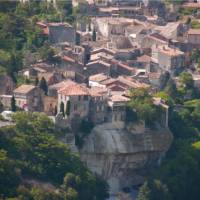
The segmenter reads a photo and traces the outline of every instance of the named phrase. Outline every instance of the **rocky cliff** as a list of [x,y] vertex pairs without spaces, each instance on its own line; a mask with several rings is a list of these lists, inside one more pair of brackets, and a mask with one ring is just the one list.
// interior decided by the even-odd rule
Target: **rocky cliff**
[[111,124],[104,124],[96,126],[86,140],[84,146],[80,152],[81,158],[93,172],[98,174],[104,177],[108,182],[110,186],[111,192],[113,194],[119,191],[121,188],[142,183],[145,174],[143,173],[148,167],[159,163],[162,158],[167,150],[168,150],[172,140],[172,135],[168,128],[160,128],[157,130],[152,130],[144,128],[141,124],[139,125],[126,126],[124,129],[122,125],[118,126]]

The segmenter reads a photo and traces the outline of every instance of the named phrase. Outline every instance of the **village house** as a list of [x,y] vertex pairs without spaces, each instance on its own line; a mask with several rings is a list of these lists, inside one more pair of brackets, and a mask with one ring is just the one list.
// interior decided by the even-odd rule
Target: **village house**
[[29,79],[35,79],[38,75],[40,73],[51,73],[55,71],[56,71],[56,69],[55,65],[52,65],[45,62],[40,62],[33,64],[26,68],[25,68],[18,73]]
[[89,79],[89,86],[93,87],[98,86],[96,87],[106,88],[110,90],[111,91],[117,91],[124,92],[132,88],[145,88],[149,87],[149,85],[144,83],[142,83],[129,76],[120,76],[117,78],[111,78],[103,74],[96,74],[98,75],[91,76]]
[[95,124],[99,124],[105,122],[107,113],[107,100],[109,93],[109,91],[105,88],[95,87],[91,87],[90,90],[90,94],[91,98],[89,106],[89,120]]
[[65,22],[66,23],[58,22],[60,23],[53,22],[55,23],[51,23],[37,22],[38,27],[40,27],[42,31],[43,34],[47,36],[51,44],[56,44],[61,43],[68,42],[72,44],[75,44],[76,40],[76,32],[74,27],[73,27],[69,24]]
[[92,52],[91,50],[90,61],[103,60],[108,61],[114,58],[114,56],[116,52],[113,50],[106,48],[97,48],[99,49],[94,49]]
[[90,62],[87,64],[86,65],[86,72],[88,75],[89,76],[96,74],[103,73],[109,75],[110,75],[111,68],[111,64],[104,61],[102,61],[96,60],[98,61]]
[[77,36],[77,43],[80,44],[84,43],[85,42],[91,42],[93,40],[92,33],[93,32],[88,32],[84,31],[86,32],[78,31],[76,32]]
[[99,32],[102,36],[106,38],[110,38],[113,35],[125,35],[125,31],[126,27],[134,23],[132,19],[123,18],[119,17],[121,18],[102,17],[103,18],[96,18],[92,20],[92,22],[96,28],[97,32]]
[[46,81],[47,85],[51,85],[59,82],[63,80],[62,74],[61,74],[57,72],[47,72],[45,73],[41,72],[43,73],[38,73],[38,77],[37,75],[39,82],[43,77]]
[[117,127],[119,127],[123,128],[125,124],[126,118],[126,107],[127,103],[130,99],[129,98],[124,96],[120,94],[115,94],[111,96],[110,96],[108,100],[108,112],[106,117],[106,121],[111,123]]
[[185,59],[184,52],[181,51],[177,49],[166,46],[158,46],[156,52],[151,54],[155,55],[154,56],[155,59],[157,55],[158,64],[162,71],[168,71],[172,74],[176,74],[182,70],[184,68],[185,64]]
[[102,85],[101,82],[109,79],[109,76],[106,75],[102,73],[98,74],[96,74],[89,77],[89,85],[90,87],[94,87],[105,88],[105,85]]
[[50,43],[54,44],[59,43],[68,42],[72,44],[75,44],[76,40],[76,33],[75,28],[70,25],[71,24],[65,23],[48,23],[49,33],[49,39]]
[[141,68],[139,69],[143,68],[141,69],[146,69],[147,72],[151,72],[150,71],[151,57],[147,55],[144,55],[137,57],[137,59],[135,63],[134,63],[136,67]]
[[139,50],[137,49],[137,45],[132,44],[132,43],[129,37],[123,36],[114,36],[110,39],[112,40],[107,44],[108,48],[115,51],[115,58],[119,60],[123,60],[124,61],[133,59],[137,54],[138,56]]
[[10,93],[11,95],[15,86],[15,84],[10,76],[2,74],[1,76],[0,74],[0,94],[4,95],[5,94],[9,95]]
[[145,37],[143,39],[141,43],[141,47],[146,48],[150,48],[155,47],[161,45],[168,45],[169,40],[165,37],[164,36],[159,34],[160,33],[153,33],[149,35],[148,35]]
[[[61,103],[63,103],[65,112],[68,112],[68,117],[71,118],[78,116],[81,118],[87,118],[89,113],[89,109],[90,95],[89,90],[86,86],[79,84],[78,84],[74,82],[70,82],[72,83],[68,83],[58,91],[58,112],[60,112],[60,107]],[[68,111],[66,110],[69,109]]]
[[58,111],[57,110],[57,106],[58,102],[57,102],[58,100],[56,95],[56,97],[52,96],[44,96],[43,99],[43,110],[46,114],[50,116],[54,116],[56,115]]
[[4,110],[10,110],[11,108],[11,103],[12,95],[7,95],[3,94],[5,95],[0,95],[0,102],[3,106]]
[[200,29],[189,29],[187,37],[188,39],[188,43],[192,45],[193,48],[200,48]]
[[12,92],[14,92],[14,96],[16,101],[16,105],[20,108],[27,111],[42,111],[43,105],[43,91],[38,87],[31,85],[21,85]]

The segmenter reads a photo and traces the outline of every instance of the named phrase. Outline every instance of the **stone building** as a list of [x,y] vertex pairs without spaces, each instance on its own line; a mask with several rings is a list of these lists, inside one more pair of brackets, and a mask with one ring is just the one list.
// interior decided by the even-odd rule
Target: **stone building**
[[188,39],[188,44],[189,42],[192,46],[192,47],[196,48],[200,48],[200,29],[189,29],[187,37]]
[[10,110],[11,106],[11,103],[12,95],[0,95],[0,103],[4,104],[3,105],[3,109],[6,110]]
[[124,127],[126,118],[126,105],[127,103],[130,99],[120,94],[114,94],[110,96],[108,100],[108,113],[107,111],[106,121],[112,123],[112,124],[122,128]]
[[47,115],[54,116],[57,114],[57,97],[49,96],[44,96],[43,101],[43,109],[45,110],[43,110]]
[[90,108],[89,116],[89,120],[93,122],[95,124],[99,124],[105,122],[107,113],[107,103],[108,93],[109,93],[107,89],[105,88],[95,87],[91,87],[90,89],[90,93],[91,97],[90,104],[89,108]]
[[60,112],[60,106],[63,101],[64,105],[64,109],[66,113],[67,108],[67,104],[70,104],[69,113],[69,118],[73,118],[74,116],[78,116],[81,118],[88,118],[89,110],[90,95],[89,91],[87,87],[83,85],[75,83],[76,82],[72,82],[67,84],[58,91],[58,112]]
[[65,23],[48,23],[49,35],[49,39],[50,43],[54,44],[58,43],[62,43],[67,42],[73,44],[75,44],[76,40],[76,33],[75,28],[70,25],[71,24]]
[[111,67],[110,63],[108,63],[104,61],[96,60],[98,61],[89,62],[86,66],[86,68],[88,76],[90,76],[96,74],[103,73],[107,75],[110,75]]
[[113,35],[125,35],[126,26],[127,27],[132,24],[133,24],[133,20],[131,19],[123,18],[119,17],[121,18],[102,17],[103,18],[99,18],[93,19],[93,23],[96,28],[96,29],[102,36],[106,38],[110,38]]
[[158,59],[159,67],[164,71],[168,71],[172,73],[173,74],[175,74],[179,72],[184,68],[185,64],[185,59],[184,52],[181,51],[177,49],[168,47],[169,46],[159,46],[158,49]]
[[0,75],[0,94],[8,94],[6,95],[12,94],[12,92],[14,88],[15,85],[11,77],[7,75]]
[[43,99],[43,91],[39,88],[35,86],[31,85],[22,85],[20,86],[14,90],[14,96],[16,101],[16,105],[20,108],[27,111],[42,111],[43,105],[42,101]]

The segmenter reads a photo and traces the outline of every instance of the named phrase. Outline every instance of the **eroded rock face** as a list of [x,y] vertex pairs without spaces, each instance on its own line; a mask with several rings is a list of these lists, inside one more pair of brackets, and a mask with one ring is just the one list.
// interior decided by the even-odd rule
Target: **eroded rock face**
[[139,184],[143,182],[142,170],[153,164],[157,163],[164,155],[169,148],[172,140],[172,135],[170,131],[166,128],[161,128],[158,130],[152,130],[146,129],[141,126],[133,126],[125,129],[114,126],[110,124],[104,124],[95,127],[92,132],[88,137],[85,142],[85,144],[80,153],[82,159],[93,172],[98,174],[107,180],[110,186],[111,193],[116,193],[122,188],[130,185]]

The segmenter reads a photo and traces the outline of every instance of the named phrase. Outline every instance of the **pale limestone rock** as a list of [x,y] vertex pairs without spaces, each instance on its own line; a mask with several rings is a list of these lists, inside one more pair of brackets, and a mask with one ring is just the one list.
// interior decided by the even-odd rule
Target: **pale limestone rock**
[[143,173],[141,173],[145,171],[144,169],[153,164],[158,164],[166,152],[168,150],[172,140],[172,135],[168,128],[161,128],[158,130],[153,130],[145,129],[143,125],[130,126],[125,129],[114,126],[110,124],[103,124],[95,127],[92,132],[85,141],[84,145],[80,152],[81,158],[93,172],[98,174],[107,180],[110,186],[111,194],[115,194],[117,192],[122,188],[128,186],[140,184],[144,181]]

